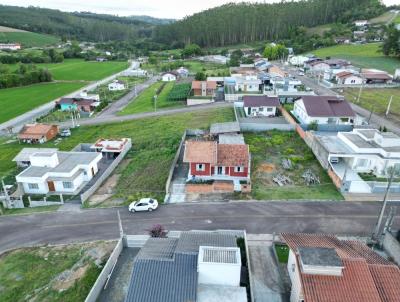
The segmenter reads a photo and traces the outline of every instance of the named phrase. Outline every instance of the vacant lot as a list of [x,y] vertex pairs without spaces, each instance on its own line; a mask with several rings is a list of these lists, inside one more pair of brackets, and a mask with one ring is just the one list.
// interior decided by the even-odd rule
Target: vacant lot
[[[116,185],[117,196],[127,199],[135,198],[139,196],[151,194],[163,199],[165,184],[170,166],[180,142],[184,129],[189,128],[209,128],[211,123],[233,121],[234,117],[232,108],[223,108],[225,109],[208,110],[162,117],[149,118],[121,123],[86,127],[82,127],[73,130],[72,136],[64,140],[56,146],[51,142],[46,143],[42,147],[56,147],[62,150],[70,150],[78,144],[84,142],[92,143],[101,138],[112,138],[125,137],[132,138],[133,148],[127,157],[129,163],[117,172],[122,175]],[[6,143],[5,139],[0,139],[0,176],[14,172],[15,163],[11,159],[24,147],[30,146],[16,142]]]
[[67,59],[60,63],[38,64],[38,66],[47,68],[51,71],[54,80],[63,80],[72,81],[77,80],[92,81],[99,80],[125,69],[128,67],[128,62],[123,62],[113,61],[101,62],[85,61],[81,59]]
[[157,98],[156,103],[157,110],[161,109],[181,107],[184,106],[184,102],[178,101],[172,101],[168,100],[168,96],[170,92],[174,85],[174,82],[157,82],[152,85],[145,90],[137,97],[130,102],[128,106],[118,113],[120,115],[124,115],[137,113],[154,111],[155,107],[154,96],[159,89],[164,86],[161,91]]
[[[202,62],[194,60],[181,60],[181,66],[188,68],[190,73],[194,74],[198,72],[203,72],[210,76],[225,76],[229,75],[229,69],[226,65],[213,63]],[[157,72],[161,72],[165,66],[170,66],[170,63],[159,63],[157,64],[144,64],[142,69],[151,70]]]
[[363,89],[359,104],[357,101],[358,96],[359,92],[359,89],[353,88],[348,88],[344,90],[344,94],[346,98],[350,101],[355,103],[365,108],[366,109],[371,110],[375,113],[379,115],[384,116],[391,96],[393,96],[393,100],[391,106],[389,117],[394,120],[400,122],[400,88],[382,89],[377,89],[367,88]]
[[101,270],[102,265],[108,258],[116,242],[95,242],[90,243],[53,247],[48,246],[15,250],[2,255],[0,259],[0,301],[5,302],[26,301],[61,302],[73,302],[84,301]]
[[[281,199],[286,200],[305,199],[310,200],[314,199],[339,200],[343,199],[341,195],[337,190],[326,173],[315,158],[312,152],[299,136],[294,132],[269,131],[264,133],[246,133],[245,136],[246,143],[250,144],[250,151],[252,155],[252,196],[257,199],[276,200]],[[320,179],[321,184],[308,186],[302,176],[306,170],[311,170],[313,174]],[[284,186],[279,186],[272,179],[279,174],[283,175],[291,179],[292,183]],[[283,159],[290,159],[293,165],[291,169],[285,170],[282,165]]]
[[384,70],[393,74],[396,68],[396,66],[400,66],[400,60],[396,58],[392,57],[388,57],[379,52],[380,43],[369,43],[371,44],[355,45],[339,45],[326,48],[322,48],[314,51],[313,53],[318,56],[323,58],[326,57],[340,58],[348,60],[352,62],[355,66],[363,68],[374,68]]
[[0,43],[20,43],[24,47],[41,47],[58,43],[61,40],[57,37],[53,36],[44,34],[40,34],[31,32],[21,31],[6,27],[0,27]]
[[1,108],[0,113],[0,123],[4,122],[20,115],[52,100],[77,90],[87,84],[84,82],[72,82],[70,83],[45,83],[22,87],[3,89],[0,90],[0,104]]

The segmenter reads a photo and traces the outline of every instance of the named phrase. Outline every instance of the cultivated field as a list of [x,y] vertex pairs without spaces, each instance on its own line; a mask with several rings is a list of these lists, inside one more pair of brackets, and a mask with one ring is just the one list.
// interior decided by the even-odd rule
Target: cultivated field
[[162,90],[159,94],[156,101],[157,109],[175,108],[184,106],[184,103],[180,101],[172,101],[168,100],[168,96],[170,92],[174,85],[174,82],[162,83],[164,82],[157,82],[152,85],[145,90],[137,97],[130,102],[130,104],[117,114],[122,115],[126,115],[130,114],[146,112],[150,112],[155,110],[154,96],[156,92],[164,85],[165,85]]
[[75,80],[93,81],[102,79],[113,74],[123,70],[128,67],[128,63],[126,62],[109,61],[105,62],[99,62],[85,61],[81,59],[65,59],[63,63],[38,64],[38,66],[48,68],[52,74],[54,80],[74,81]]
[[[312,152],[296,132],[269,131],[264,133],[245,133],[245,142],[250,145],[250,150],[252,157],[252,197],[256,199],[277,200],[288,200],[303,199],[310,200],[314,199],[329,200],[342,200],[343,198],[334,185],[327,174],[315,158]],[[302,176],[304,172],[309,169],[320,179],[320,184],[312,185],[308,186]],[[279,186],[272,179],[279,174],[289,177],[292,183],[284,186]],[[282,163],[283,159],[290,159],[293,165],[293,168],[287,170],[283,168]]]
[[44,83],[27,86],[4,89],[0,89],[0,104],[1,108],[0,115],[0,123],[4,122],[20,115],[35,108],[59,97],[77,90],[88,83],[83,82],[73,82],[69,83]]
[[348,100],[354,103],[363,107],[368,110],[371,110],[375,113],[379,115],[384,116],[391,96],[393,96],[390,112],[388,117],[400,123],[400,88],[391,88],[379,89],[367,88],[363,89],[359,104],[357,102],[359,89],[353,88],[346,88],[343,93]]
[[37,301],[68,302],[84,301],[86,297],[101,271],[103,265],[108,258],[116,242],[94,242],[92,243],[76,244],[64,246],[53,247],[49,246],[29,248],[15,250],[4,254],[0,258],[0,301],[4,302],[27,301]]
[[60,39],[54,36],[44,34],[40,34],[21,30],[7,27],[0,26],[0,42],[11,43],[20,43],[24,47],[40,47],[48,45],[56,44],[56,43],[60,42]]
[[396,67],[400,66],[400,60],[396,58],[392,57],[387,57],[379,52],[380,43],[369,43],[371,44],[349,45],[339,45],[326,48],[323,48],[313,51],[314,54],[322,58],[328,57],[339,58],[345,59],[351,61],[355,66],[363,68],[374,68],[384,70],[393,74],[396,68]]

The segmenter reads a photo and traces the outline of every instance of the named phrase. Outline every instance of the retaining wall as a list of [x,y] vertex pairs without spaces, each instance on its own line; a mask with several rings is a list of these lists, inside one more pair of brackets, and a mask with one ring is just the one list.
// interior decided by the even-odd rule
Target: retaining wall
[[209,184],[186,184],[185,189],[187,194],[188,193],[225,193],[234,192],[234,186],[233,182],[229,181],[214,181],[213,183]]
[[294,131],[295,130],[295,126],[291,124],[276,124],[270,123],[272,124],[264,123],[250,123],[242,122],[240,118],[239,121],[241,131],[256,132],[260,132],[272,130],[290,131]]
[[187,101],[187,105],[189,106],[200,105],[213,103],[215,101],[212,98],[208,99],[203,99],[199,98],[201,99],[193,98],[188,98]]
[[90,188],[80,195],[81,201],[82,203],[86,201],[89,197],[95,193],[95,192],[101,185],[112,173],[129,151],[131,149],[132,145],[131,139],[128,139],[128,143],[126,145],[124,149],[99,178],[92,186],[91,188]]
[[188,131],[189,130],[185,130],[183,136],[182,136],[180,144],[173,161],[170,168],[167,181],[166,184],[165,189],[167,196],[170,192],[170,187],[174,171],[179,159],[180,153],[184,145]]

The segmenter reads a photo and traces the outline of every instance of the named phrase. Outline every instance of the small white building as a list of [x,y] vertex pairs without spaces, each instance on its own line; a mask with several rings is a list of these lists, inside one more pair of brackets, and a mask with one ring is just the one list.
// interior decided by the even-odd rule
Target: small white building
[[136,68],[138,69],[130,69],[123,72],[122,73],[123,76],[140,77],[145,77],[149,74],[148,73],[147,71],[140,68]]
[[342,85],[359,85],[363,84],[364,80],[363,79],[360,75],[350,72],[346,71],[341,71],[343,72],[336,73],[335,77],[334,75],[337,84]]
[[174,72],[167,72],[162,74],[162,80],[163,82],[167,82],[176,81],[178,77],[178,75]]
[[38,151],[40,152],[30,153],[28,161],[24,160],[29,167],[16,176],[16,181],[26,194],[66,194],[73,195],[78,194],[85,184],[91,180],[98,173],[98,164],[102,158],[102,154],[95,152],[70,152],[52,151],[48,152]]
[[251,116],[255,117],[258,116],[271,117],[276,116],[277,108],[280,107],[280,103],[278,97],[269,97],[265,95],[260,96],[243,96],[243,105],[246,116]]
[[303,124],[307,124],[316,123],[320,125],[326,124],[335,125],[353,125],[356,116],[349,103],[344,99],[333,96],[314,96],[310,95],[308,96],[304,96],[300,99],[295,101],[293,112],[294,116]]
[[181,67],[177,69],[176,72],[177,73],[178,73],[180,77],[188,77],[189,73],[189,70],[188,69],[184,67]]
[[233,78],[235,83],[235,90],[240,93],[243,92],[256,92],[260,91],[261,80],[259,79],[258,79],[257,75],[248,75],[244,76],[239,74],[233,74],[231,78]]
[[98,94],[88,94],[86,90],[85,90],[81,92],[77,95],[75,97],[80,99],[89,100],[95,100],[97,102],[101,101],[100,100],[100,95]]
[[121,91],[126,89],[125,84],[124,82],[117,80],[113,81],[112,83],[108,84],[108,90],[111,91]]
[[298,66],[304,66],[304,63],[308,61],[309,61],[310,58],[309,57],[298,55],[300,56],[293,56],[289,58],[289,62],[291,65]]
[[14,51],[19,50],[21,49],[21,45],[18,43],[0,43],[0,50],[12,50]]
[[365,27],[369,25],[369,24],[368,20],[356,20],[355,22],[354,20],[354,25],[357,27]]

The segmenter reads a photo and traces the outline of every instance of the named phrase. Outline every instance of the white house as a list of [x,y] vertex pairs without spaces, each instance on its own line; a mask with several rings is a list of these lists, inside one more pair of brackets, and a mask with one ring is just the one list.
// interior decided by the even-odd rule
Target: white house
[[276,115],[277,109],[280,105],[280,103],[277,97],[269,97],[265,95],[260,96],[243,96],[243,105],[246,116],[264,116],[271,117]]
[[162,74],[162,81],[165,82],[176,81],[178,76],[175,72],[167,72]]
[[140,68],[136,68],[138,69],[131,69],[127,70],[122,73],[123,76],[139,77],[143,77],[147,76],[148,72],[147,71]]
[[[50,193],[57,194],[68,194],[73,195],[78,194],[85,184],[91,180],[95,176],[98,171],[98,164],[102,158],[102,154],[97,152],[72,152],[50,151],[40,151],[35,153],[29,152],[29,159],[23,160],[29,167],[16,176],[16,180],[19,186],[27,194],[46,194]],[[24,149],[22,152],[27,153]]]
[[124,90],[126,89],[125,84],[124,82],[117,80],[113,81],[112,83],[108,84],[108,90],[111,91],[119,91]]
[[304,63],[308,61],[309,59],[309,57],[298,55],[300,56],[294,56],[290,58],[289,57],[289,62],[291,65],[298,66],[304,66]]
[[231,78],[233,78],[235,83],[235,88],[236,92],[258,92],[260,89],[261,80],[259,79],[258,79],[257,75],[249,75],[243,76],[238,74],[234,74]]
[[353,125],[356,116],[350,105],[346,100],[333,96],[316,96],[311,95],[307,96],[303,96],[300,100],[295,101],[294,106],[293,113],[300,122],[304,124],[316,123],[320,125],[324,124],[349,125]]
[[300,88],[303,84],[300,80],[291,78],[275,76],[270,78],[270,84],[269,86],[265,85],[264,88],[265,91],[274,91],[275,93],[286,92],[298,92],[299,86]]
[[357,27],[364,27],[369,25],[369,24],[368,20],[356,20],[355,22],[354,20],[354,25]]
[[360,85],[362,84],[364,80],[363,79],[360,75],[350,72],[346,71],[341,71],[343,72],[336,73],[335,78],[337,84],[342,85]]
[[177,73],[178,73],[180,77],[188,77],[189,73],[189,70],[188,69],[184,67],[181,67],[177,69],[176,72]]
[[18,43],[0,43],[0,50],[11,50],[16,51],[14,50],[19,50],[21,49],[21,45]]

